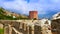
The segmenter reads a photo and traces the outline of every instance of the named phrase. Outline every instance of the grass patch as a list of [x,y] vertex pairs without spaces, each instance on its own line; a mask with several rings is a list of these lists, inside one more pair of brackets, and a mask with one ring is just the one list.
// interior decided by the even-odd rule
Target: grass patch
[[4,34],[4,29],[1,29],[0,27],[0,34]]

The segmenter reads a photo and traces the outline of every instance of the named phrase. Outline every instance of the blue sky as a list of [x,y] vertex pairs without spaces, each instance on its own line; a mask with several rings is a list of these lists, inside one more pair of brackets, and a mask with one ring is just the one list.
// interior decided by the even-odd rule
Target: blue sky
[[60,12],[60,0],[0,0],[0,6],[4,8],[12,11],[18,13],[24,14],[28,15],[30,10],[37,10],[38,12],[39,17],[41,18],[45,17],[48,18],[52,16],[54,14],[58,12]]

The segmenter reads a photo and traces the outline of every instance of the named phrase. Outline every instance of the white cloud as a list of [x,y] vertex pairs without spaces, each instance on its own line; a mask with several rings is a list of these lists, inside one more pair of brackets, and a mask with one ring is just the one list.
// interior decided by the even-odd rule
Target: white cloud
[[[46,10],[60,9],[60,0],[38,0],[37,3],[36,0],[35,1],[34,0],[30,0],[30,2],[28,4],[27,1],[24,1],[24,0],[15,0],[16,1],[4,2],[4,1],[0,0],[1,2],[0,2],[3,7],[7,8],[7,9],[15,9],[15,10],[18,10],[22,12],[22,14],[28,14],[28,13],[30,10],[37,10],[39,12],[39,14],[47,14],[48,13]],[[3,3],[2,3],[3,2]]]

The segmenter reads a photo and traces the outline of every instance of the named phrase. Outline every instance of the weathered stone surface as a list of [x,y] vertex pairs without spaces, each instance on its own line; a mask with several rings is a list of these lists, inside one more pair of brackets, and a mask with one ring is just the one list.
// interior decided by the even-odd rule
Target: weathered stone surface
[[[55,34],[53,33],[56,32],[54,33],[56,34],[60,34],[60,19],[55,19],[57,20],[52,20],[52,21],[51,25],[52,29],[53,34]],[[55,29],[55,31],[54,31],[53,30]]]
[[[0,20],[0,21],[4,25],[4,29],[5,31],[4,32],[5,34],[11,34],[11,31],[12,33],[17,34],[20,33],[20,32],[24,34],[42,34],[42,32],[41,32],[42,30],[41,29],[43,25],[45,24],[46,20],[44,19],[43,20],[34,20],[34,21],[33,20],[25,20],[25,21],[24,20],[21,20],[19,21],[19,20]],[[47,23],[48,25],[51,25],[49,24],[50,22]],[[15,28],[15,32],[14,29],[12,28],[13,27]],[[43,22],[43,25],[42,25],[42,22]],[[9,25],[11,25],[10,27]],[[41,22],[41,21],[43,21]],[[45,20],[45,21],[44,20]],[[48,20],[47,20],[48,21]],[[51,31],[51,30],[50,30]]]
[[0,23],[0,28],[3,29],[3,24]]

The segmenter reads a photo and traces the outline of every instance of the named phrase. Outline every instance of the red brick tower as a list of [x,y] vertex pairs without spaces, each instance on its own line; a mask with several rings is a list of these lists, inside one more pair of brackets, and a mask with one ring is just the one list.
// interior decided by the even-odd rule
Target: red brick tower
[[38,12],[36,11],[30,11],[29,14],[29,18],[31,19],[35,19],[33,18],[38,19]]

